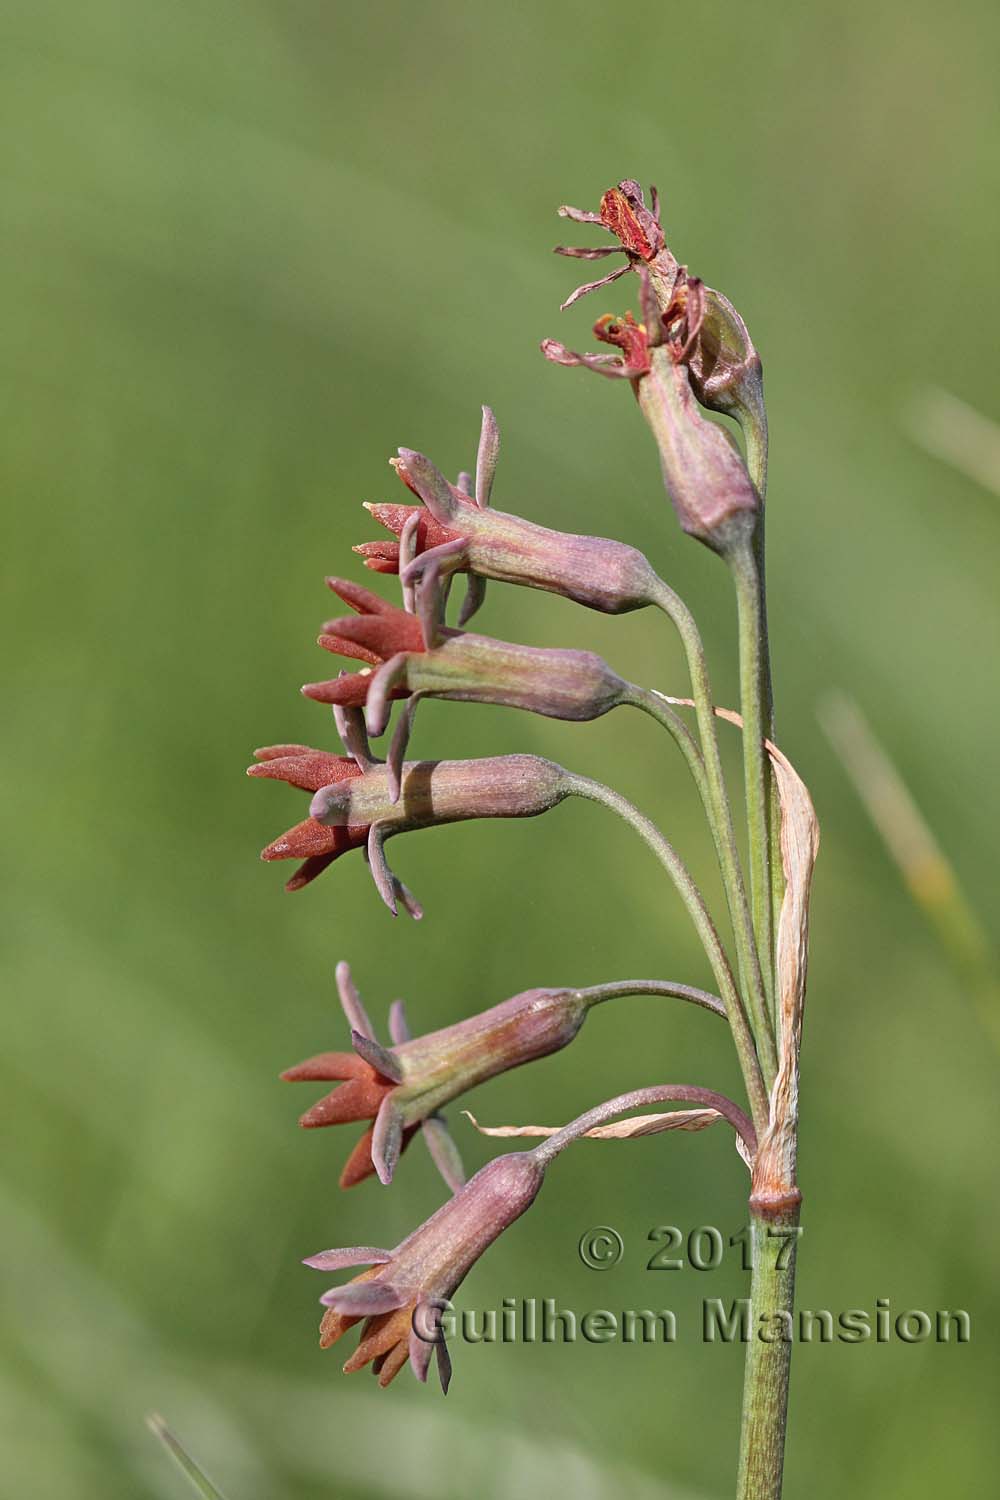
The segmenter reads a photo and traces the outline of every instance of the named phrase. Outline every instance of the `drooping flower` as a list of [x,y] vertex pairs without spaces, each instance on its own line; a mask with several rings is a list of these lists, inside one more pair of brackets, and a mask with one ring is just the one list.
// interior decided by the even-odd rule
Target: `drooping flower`
[[327,580],[342,597],[367,605],[365,614],[326,622],[320,644],[332,651],[351,653],[366,650],[374,666],[364,671],[304,686],[302,692],[316,702],[366,705],[368,733],[377,737],[385,731],[391,699],[412,698],[400,722],[389,753],[390,795],[398,800],[400,770],[411,730],[417,701],[424,696],[516,707],[561,720],[588,721],[631,699],[632,687],[594,653],[570,649],[528,647],[448,627],[443,623],[444,601],[436,568],[432,566],[416,586],[416,614],[399,609],[353,585],[350,597],[341,580]]
[[[369,748],[363,714],[357,708],[334,704],[334,721],[349,757],[337,756],[302,745],[279,745],[255,751],[258,763],[248,768],[247,775],[283,780],[298,788],[315,793],[363,776],[377,764]],[[342,854],[359,847],[367,852],[372,833],[368,823],[322,825],[312,814],[260,851],[264,861],[301,857],[304,862],[285,886],[291,893],[311,882]],[[412,917],[419,919],[424,913],[412,893],[393,873],[385,872],[393,902],[400,902]]]
[[[408,830],[479,818],[515,818],[536,816],[560,803],[573,790],[572,778],[557,764],[535,756],[517,754],[463,761],[409,762],[401,770],[402,795],[394,799],[391,775],[384,763],[374,761],[360,776],[338,781],[317,790],[310,806],[310,817],[331,829],[367,830],[366,853],[377,891],[394,915],[402,887],[385,861],[384,844],[388,838]],[[411,915],[417,915],[409,901],[403,900]]]
[[389,1016],[390,1048],[381,1047],[345,962],[337,966],[337,983],[342,1005],[351,1029],[353,1052],[322,1053],[282,1073],[286,1081],[337,1081],[341,1085],[323,1097],[299,1119],[307,1129],[360,1120],[373,1122],[350,1154],[339,1182],[348,1188],[376,1172],[383,1183],[391,1182],[398,1158],[419,1126],[438,1167],[453,1192],[465,1181],[460,1161],[440,1111],[442,1106],[485,1080],[561,1049],[574,1038],[593,1002],[585,992],[568,989],[539,989],[523,992],[486,1011],[424,1036],[411,1037],[401,1000],[393,1003]]
[[[409,449],[400,449],[394,464],[402,480],[423,502],[422,506],[371,505],[366,508],[400,540],[364,543],[353,549],[363,556],[367,566],[378,572],[399,572],[407,585],[434,566],[445,578],[462,571],[481,581],[492,579],[553,592],[600,611],[613,614],[634,610],[653,603],[659,581],[645,556],[635,548],[610,539],[558,532],[492,508],[488,500],[497,450],[495,419],[485,407],[478,470],[483,473],[474,499],[452,486],[426,456]],[[459,616],[463,624],[482,600],[481,586]]]
[[682,1084],[667,1084],[631,1091],[594,1107],[554,1132],[543,1130],[543,1141],[532,1150],[496,1157],[464,1185],[436,1213],[393,1250],[364,1247],[333,1249],[308,1258],[304,1263],[319,1270],[338,1270],[359,1265],[370,1267],[344,1286],[333,1288],[319,1299],[328,1309],[320,1325],[321,1347],[328,1347],[364,1318],[359,1346],[343,1367],[348,1374],[371,1362],[382,1386],[387,1385],[409,1359],[419,1380],[425,1380],[432,1351],[436,1351],[442,1386],[447,1390],[451,1369],[442,1328],[442,1314],[450,1309],[450,1299],[478,1258],[535,1200],[549,1163],[571,1144],[591,1132],[600,1134],[609,1121],[637,1108],[672,1100],[697,1105],[702,1118],[641,1120],[621,1135],[652,1133],[686,1124],[705,1124],[706,1112],[726,1119],[736,1132],[741,1155],[750,1166],[758,1145],[753,1123],[733,1101],[713,1090]]
[[327,1309],[320,1326],[320,1346],[326,1349],[357,1323],[365,1319],[358,1347],[343,1368],[348,1374],[371,1362],[382,1387],[388,1385],[408,1359],[418,1380],[426,1381],[431,1354],[436,1352],[441,1387],[447,1391],[452,1368],[440,1324],[440,1312],[480,1256],[533,1203],[545,1172],[534,1151],[506,1154],[489,1162],[424,1223],[391,1251],[367,1247],[329,1250],[308,1258],[304,1263],[319,1270],[337,1270],[358,1265],[371,1266],[345,1285],[328,1290],[320,1299]]

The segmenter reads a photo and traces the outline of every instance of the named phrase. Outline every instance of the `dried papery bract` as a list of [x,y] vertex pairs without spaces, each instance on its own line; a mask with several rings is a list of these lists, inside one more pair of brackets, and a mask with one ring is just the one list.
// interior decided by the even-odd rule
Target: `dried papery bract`
[[819,826],[808,790],[785,756],[772,746],[771,757],[781,805],[781,852],[786,887],[778,925],[776,965],[779,997],[779,1071],[772,1090],[769,1127],[762,1137],[754,1167],[751,1206],[764,1215],[797,1205],[801,1198],[796,1178],[799,1075],[799,1057],[808,960],[809,902],[813,872],[819,845]]

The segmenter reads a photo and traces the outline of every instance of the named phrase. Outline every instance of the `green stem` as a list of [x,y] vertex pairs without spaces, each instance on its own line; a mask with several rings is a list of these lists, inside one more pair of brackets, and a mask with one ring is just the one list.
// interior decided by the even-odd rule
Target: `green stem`
[[617,814],[639,834],[667,872],[681,897],[696,929],[712,968],[732,1031],[755,1126],[759,1132],[765,1128],[769,1116],[768,1097],[746,1012],[723,946],[700,891],[680,857],[659,829],[626,799],[609,787],[585,777],[570,775],[570,793],[605,806]]
[[700,1108],[714,1109],[731,1125],[743,1141],[748,1154],[752,1156],[758,1146],[753,1124],[733,1101],[713,1090],[682,1084],[666,1084],[636,1090],[609,1100],[589,1110],[557,1131],[531,1151],[537,1162],[546,1165],[568,1146],[594,1128],[608,1123],[616,1117],[633,1109],[659,1103],[676,1102],[693,1104]]
[[720,999],[711,993],[698,988],[670,981],[648,980],[631,980],[627,981],[615,981],[580,989],[575,992],[589,1008],[611,999],[633,996],[645,995],[679,999],[690,1002],[726,1019],[726,1010]]
[[[696,779],[704,802],[723,877],[736,942],[741,984],[747,999],[767,1087],[772,1084],[778,1067],[770,998],[763,958],[751,913],[737,847],[734,824],[719,753],[715,709],[703,643],[694,618],[679,596],[660,579],[653,599],[676,627],[685,651],[701,741],[703,776]],[[666,704],[656,701],[655,708],[644,700],[636,705],[651,713],[672,732],[687,759],[689,752],[673,728],[676,717]]]
[[737,597],[745,790],[750,862],[751,910],[765,987],[773,1013],[775,992],[773,960],[774,944],[771,832],[772,777],[764,742],[770,728],[770,708],[766,669],[767,651],[762,580],[753,539],[743,538],[733,544],[725,553],[734,581]]
[[749,1338],[747,1343],[741,1427],[737,1500],[781,1500],[789,1373],[793,1334],[795,1263],[799,1210],[798,1205],[775,1214],[751,1214],[752,1275],[751,1280]]
[[[761,634],[760,641],[765,732],[771,741],[775,741],[773,686],[767,617],[765,564],[765,537],[766,497],[768,470],[768,428],[763,396],[740,419],[745,441],[747,466],[762,503],[754,539],[754,550],[759,583]],[[773,928],[776,933],[784,892],[784,877],[781,862],[777,855],[780,845],[780,805],[774,776],[768,774],[768,805],[771,851],[771,899]]]
[[[751,1337],[747,1349],[741,1432],[738,1490],[739,1500],[781,1500],[792,1328],[780,1329],[790,1336],[778,1343],[765,1343],[755,1336],[761,1328],[760,1317],[770,1318],[770,1327],[789,1323],[794,1313],[795,1242],[788,1242],[799,1226],[799,1208],[797,1204],[775,1216],[752,1213]],[[765,570],[765,506],[768,460],[768,427],[762,395],[741,423],[745,437],[747,466],[762,503],[753,541],[762,735],[775,742],[773,692],[767,617]],[[780,850],[781,813],[776,781],[765,756],[765,778],[770,855],[769,898],[773,930],[776,934],[785,889]]]
[[744,437],[747,469],[763,504],[766,498],[768,467],[768,429],[765,405],[761,394],[761,399],[753,404],[752,409],[745,408],[735,413]]

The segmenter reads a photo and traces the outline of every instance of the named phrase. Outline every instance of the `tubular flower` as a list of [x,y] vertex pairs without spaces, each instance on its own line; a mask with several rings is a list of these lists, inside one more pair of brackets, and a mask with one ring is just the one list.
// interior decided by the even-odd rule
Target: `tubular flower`
[[[362,719],[358,710],[335,705],[334,712],[344,744],[352,752],[350,757],[338,756],[299,745],[277,745],[255,751],[258,763],[248,768],[247,774],[281,780],[315,794],[360,778],[377,763],[371,759]],[[341,855],[355,848],[368,849],[372,833],[368,823],[343,823],[323,824],[313,814],[261,850],[261,858],[266,861],[302,857],[303,862],[285,886],[292,893],[310,883]],[[414,918],[422,917],[422,909],[406,886],[388,871],[393,910],[397,899]]]
[[[561,306],[570,307],[582,296],[612,282],[633,269],[644,283],[644,317],[651,331],[662,324],[673,342],[675,357],[687,368],[693,393],[703,406],[737,418],[750,446],[762,448],[767,443],[761,361],[744,322],[729,299],[680,267],[665,241],[656,189],[651,189],[652,207],[647,209],[640,184],[627,178],[604,194],[598,214],[563,206],[559,216],[601,227],[615,236],[619,245],[592,248],[556,246],[557,254],[591,260],[623,252],[626,263],[605,277],[577,288]],[[658,331],[650,341],[659,342]]]
[[[629,699],[632,688],[595,653],[570,649],[528,647],[446,627],[443,622],[444,599],[432,566],[416,588],[417,615],[398,609],[359,588],[351,593],[375,601],[382,609],[369,608],[361,618],[348,617],[326,623],[319,643],[331,651],[355,652],[366,649],[377,668],[305,686],[302,693],[316,701],[367,706],[367,731],[376,737],[385,731],[392,698],[413,697],[393,739],[388,760],[392,801],[398,800],[401,765],[410,736],[417,701],[423,696],[511,706],[562,720],[583,721],[594,719]],[[341,580],[327,580],[343,598],[349,595]]]
[[353,1053],[322,1053],[282,1073],[286,1081],[338,1081],[341,1085],[313,1105],[299,1120],[306,1129],[364,1119],[373,1122],[350,1154],[339,1182],[348,1188],[376,1172],[384,1184],[391,1182],[398,1158],[419,1126],[423,1130],[428,1147],[448,1186],[455,1192],[465,1182],[460,1160],[440,1112],[442,1106],[485,1080],[561,1049],[576,1036],[589,1008],[585,994],[570,989],[540,989],[527,991],[454,1025],[413,1039],[410,1034],[401,1000],[394,1003],[389,1014],[390,1048],[380,1047],[345,962],[337,966],[338,990],[351,1029]]
[[[384,844],[389,837],[408,830],[477,818],[511,818],[536,816],[560,803],[572,790],[571,778],[556,764],[535,756],[517,754],[464,761],[412,762],[403,764],[401,778],[402,796],[394,799],[392,775],[382,762],[372,762],[360,776],[334,782],[317,790],[310,806],[310,816],[328,829],[367,830],[366,854],[378,892],[394,915],[397,910],[397,898],[403,889],[385,861]],[[411,899],[403,902],[412,915],[417,915]]]
[[610,377],[628,379],[658,445],[664,483],[683,530],[717,551],[725,551],[734,541],[752,533],[762,503],[742,457],[724,428],[701,415],[683,359],[684,346],[667,337],[662,325],[655,325],[652,339],[645,324],[637,324],[630,313],[621,318],[606,314],[593,327],[596,338],[619,349],[619,356],[575,353],[553,339],[542,342],[542,351],[550,361],[563,365],[581,365]]
[[403,448],[394,464],[401,478],[423,503],[422,507],[391,505],[367,506],[376,519],[401,540],[367,543],[354,548],[376,572],[399,572],[407,585],[434,566],[445,577],[464,571],[480,582],[459,616],[462,625],[482,600],[482,580],[493,579],[554,592],[605,613],[623,613],[651,603],[658,581],[647,559],[637,549],[617,541],[558,532],[489,507],[489,497],[498,446],[494,416],[485,406],[475,499],[451,485],[425,455]]
[[351,1327],[364,1320],[358,1347],[343,1368],[348,1374],[370,1363],[385,1388],[409,1359],[417,1379],[426,1381],[431,1354],[436,1351],[441,1388],[447,1391],[452,1369],[440,1324],[440,1312],[480,1256],[532,1204],[544,1177],[544,1167],[533,1152],[518,1152],[495,1158],[477,1173],[429,1219],[391,1251],[365,1247],[329,1250],[308,1258],[304,1264],[319,1270],[336,1270],[359,1265],[371,1266],[345,1285],[326,1292],[320,1299],[327,1309],[320,1326],[320,1347],[330,1347]]

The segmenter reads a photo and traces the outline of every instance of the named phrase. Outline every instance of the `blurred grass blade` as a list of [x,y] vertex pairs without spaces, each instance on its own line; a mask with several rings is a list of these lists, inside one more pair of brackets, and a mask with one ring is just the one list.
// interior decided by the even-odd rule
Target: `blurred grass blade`
[[817,706],[820,723],[901,874],[904,883],[918,909],[923,913],[975,1004],[983,1025],[1000,1051],[1000,966],[989,936],[961,886],[957,874],[884,747],[879,742],[855,700],[842,693],[830,693]]
[[226,1498],[207,1476],[197,1463],[187,1452],[179,1440],[159,1414],[154,1413],[147,1416],[147,1424],[152,1432],[158,1437],[180,1468],[191,1482],[194,1489],[205,1500],[226,1500]]
[[928,386],[913,394],[903,411],[904,425],[913,442],[933,456],[949,465],[1000,497],[1000,425],[946,390],[935,386]]

